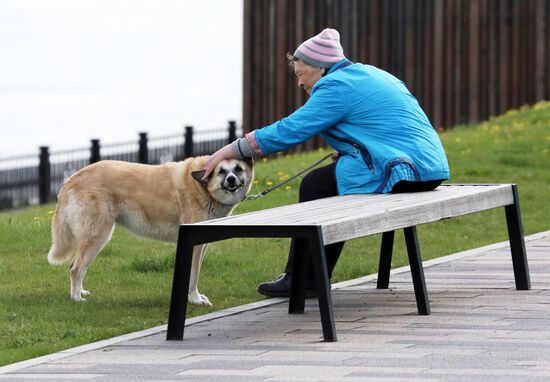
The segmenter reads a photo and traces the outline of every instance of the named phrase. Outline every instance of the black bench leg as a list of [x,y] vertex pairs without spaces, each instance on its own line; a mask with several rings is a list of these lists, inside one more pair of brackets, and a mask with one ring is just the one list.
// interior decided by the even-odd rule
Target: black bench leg
[[180,227],[176,252],[176,257],[174,271],[171,300],[169,314],[166,340],[183,340],[186,315],[191,268],[193,253],[193,244],[189,238],[191,237],[187,231],[182,227]]
[[294,238],[292,244],[294,247],[292,282],[291,291],[291,295],[289,301],[289,314],[297,314],[304,313],[305,301],[306,282],[308,274],[308,269],[311,249],[308,240],[303,238]]
[[311,260],[312,258],[317,291],[324,338],[325,341],[332,342],[337,341],[330,291],[330,283],[326,261],[321,227],[315,227],[310,238]]
[[511,250],[513,266],[516,288],[519,290],[530,290],[530,279],[527,259],[524,238],[523,229],[519,204],[519,199],[516,185],[513,185],[512,188],[514,203],[505,207],[505,209],[509,239]]
[[381,246],[377,284],[377,289],[387,289],[389,285],[391,266],[392,255],[394,239],[394,231],[383,232]]
[[295,266],[300,267],[299,272],[295,267],[293,271],[292,288],[289,306],[289,313],[300,313],[304,311],[305,292],[307,273],[307,261],[306,257],[312,259],[318,299],[324,340],[330,342],[337,341],[330,291],[330,284],[326,262],[321,227],[312,227],[306,238],[300,239],[296,239]]
[[415,226],[404,229],[406,243],[409,261],[413,282],[418,311],[419,315],[430,315],[430,306],[424,276],[417,235]]

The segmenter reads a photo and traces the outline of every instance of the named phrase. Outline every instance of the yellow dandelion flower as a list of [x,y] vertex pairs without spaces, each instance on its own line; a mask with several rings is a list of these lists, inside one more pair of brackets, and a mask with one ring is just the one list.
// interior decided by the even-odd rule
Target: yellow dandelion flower
[[253,183],[253,185],[258,185],[260,182],[258,180],[254,180]]
[[269,179],[266,183],[266,185],[271,186],[273,185],[273,182],[270,180]]
[[285,190],[289,191],[293,188],[291,186],[285,186]]

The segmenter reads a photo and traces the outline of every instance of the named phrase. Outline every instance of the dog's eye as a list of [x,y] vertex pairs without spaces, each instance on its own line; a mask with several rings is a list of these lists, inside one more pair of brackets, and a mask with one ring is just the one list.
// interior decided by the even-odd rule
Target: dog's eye
[[238,166],[235,166],[234,171],[238,173],[243,171],[243,170],[240,166],[236,165]]
[[218,172],[218,174],[222,175],[225,174],[226,174],[226,170],[222,168],[220,168]]

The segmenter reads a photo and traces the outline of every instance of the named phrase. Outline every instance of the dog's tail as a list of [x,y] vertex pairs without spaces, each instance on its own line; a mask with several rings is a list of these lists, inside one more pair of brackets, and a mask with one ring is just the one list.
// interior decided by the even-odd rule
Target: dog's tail
[[52,245],[47,257],[49,264],[60,265],[72,259],[74,244],[73,236],[68,225],[63,218],[60,217],[60,209],[58,205],[52,220]]

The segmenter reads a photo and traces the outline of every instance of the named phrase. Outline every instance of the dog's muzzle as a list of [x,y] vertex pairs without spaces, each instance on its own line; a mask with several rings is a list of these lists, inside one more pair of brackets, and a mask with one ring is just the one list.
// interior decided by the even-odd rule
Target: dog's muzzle
[[228,176],[224,181],[222,187],[225,191],[234,193],[241,189],[243,187],[242,183],[241,183],[237,181],[238,179],[234,176]]

